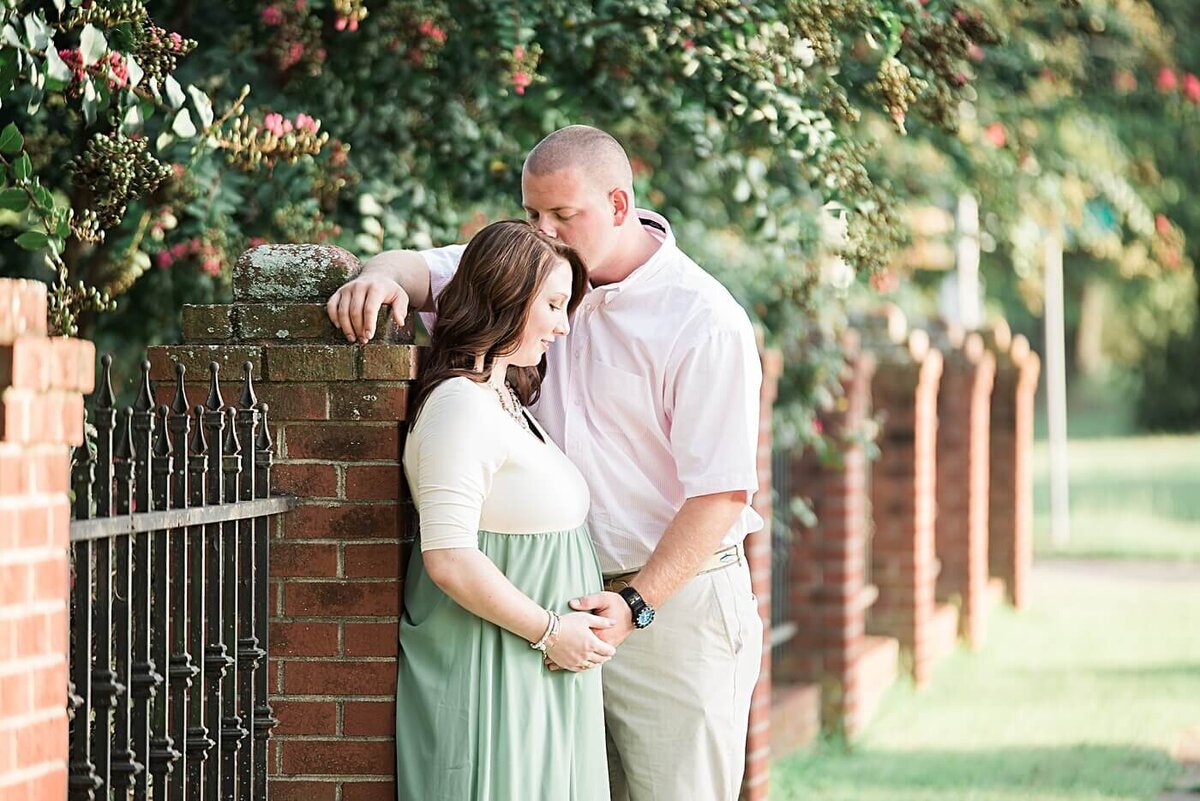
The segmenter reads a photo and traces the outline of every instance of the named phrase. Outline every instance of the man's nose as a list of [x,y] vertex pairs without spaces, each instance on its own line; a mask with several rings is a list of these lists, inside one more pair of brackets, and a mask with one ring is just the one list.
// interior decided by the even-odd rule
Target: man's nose
[[537,222],[537,229],[549,237],[557,238],[556,231],[551,221],[543,218]]

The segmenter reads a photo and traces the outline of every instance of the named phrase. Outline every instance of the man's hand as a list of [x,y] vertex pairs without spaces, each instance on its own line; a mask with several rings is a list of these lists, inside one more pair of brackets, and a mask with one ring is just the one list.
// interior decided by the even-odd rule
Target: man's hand
[[409,309],[409,296],[397,281],[377,275],[362,275],[339,288],[327,301],[327,312],[331,320],[345,335],[349,342],[367,343],[374,335],[380,307],[385,304],[389,304],[392,317],[398,325],[403,325]]
[[571,608],[578,611],[589,611],[594,614],[614,621],[615,625],[610,628],[596,630],[596,635],[613,646],[619,646],[634,630],[630,607],[621,595],[603,590],[602,592],[573,599],[568,603]]

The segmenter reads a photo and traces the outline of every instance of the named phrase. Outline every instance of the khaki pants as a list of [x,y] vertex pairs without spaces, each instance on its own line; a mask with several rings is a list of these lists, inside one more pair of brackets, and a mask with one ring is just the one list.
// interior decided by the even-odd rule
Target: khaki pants
[[660,608],[651,627],[631,633],[602,671],[612,801],[737,801],[745,766],[745,746],[751,696],[760,671],[763,630],[745,562],[694,577]]

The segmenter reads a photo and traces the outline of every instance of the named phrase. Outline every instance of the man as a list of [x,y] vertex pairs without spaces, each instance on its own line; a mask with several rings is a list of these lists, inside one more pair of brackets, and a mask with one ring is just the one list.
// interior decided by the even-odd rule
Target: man
[[[630,162],[615,138],[588,126],[571,126],[550,134],[527,156],[522,177],[523,205],[531,223],[575,248],[588,266],[591,288],[571,321],[572,333],[548,351],[548,371],[535,416],[588,480],[592,496],[589,524],[606,580],[606,592],[570,601],[574,609],[593,609],[619,624],[597,634],[620,648],[602,671],[613,799],[627,801],[735,801],[742,779],[750,697],[759,672],[763,631],[740,542],[763,523],[748,504],[757,487],[756,458],[761,371],[749,319],[726,290],[678,249],[666,219],[635,207]],[[371,339],[380,304],[389,304],[398,323],[410,308],[432,313],[436,296],[456,269],[461,245],[419,252],[389,251],[375,257],[328,301],[329,316],[352,342]]]

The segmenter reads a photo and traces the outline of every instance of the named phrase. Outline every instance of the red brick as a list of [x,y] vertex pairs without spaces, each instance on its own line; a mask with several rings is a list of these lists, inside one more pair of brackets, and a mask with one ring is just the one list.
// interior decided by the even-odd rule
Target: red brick
[[389,460],[398,462],[401,456],[400,447],[400,427],[393,423],[378,424],[310,424],[288,425],[285,430],[287,457],[293,459],[315,458],[342,461]]
[[396,706],[394,701],[345,701],[344,705],[343,734],[347,736],[394,736],[396,729]]
[[327,388],[321,384],[265,383],[257,387],[259,399],[269,404],[269,416],[271,421],[321,420],[329,419],[329,400]]
[[356,781],[344,783],[342,793],[342,801],[393,801],[396,797],[396,785],[392,782],[363,782]]
[[286,743],[283,752],[283,769],[286,774],[343,776],[350,775],[394,775],[396,767],[395,756],[395,745],[393,741],[300,740]]
[[271,776],[269,787],[271,801],[335,801],[338,784],[333,781],[326,781],[320,782],[303,780],[297,781],[281,776]]
[[10,344],[0,346],[0,387],[10,386],[33,391],[43,391],[49,388],[52,368],[52,347],[49,338],[38,336],[21,336]]
[[351,578],[362,577],[386,577],[390,578],[401,577],[401,569],[400,562],[401,550],[399,545],[391,544],[371,544],[367,545],[346,545],[344,553],[344,575]]
[[280,724],[273,732],[273,736],[304,735],[337,735],[337,704],[332,701],[311,702],[307,701],[276,700],[271,703],[273,711]]
[[299,463],[275,465],[272,472],[273,491],[278,494],[291,494],[301,498],[334,498],[337,494],[337,480],[335,468],[329,464]]
[[4,314],[0,314],[0,344],[9,344],[20,335],[43,336],[47,333],[47,315],[48,305],[46,284],[40,281],[24,279],[0,278],[0,309],[4,310]]
[[359,377],[364,380],[398,381],[415,379],[417,375],[418,349],[414,346],[406,345],[370,344],[362,347],[362,357]]
[[341,383],[330,387],[330,419],[355,421],[362,420],[395,421],[406,419],[408,386],[403,385],[360,381],[351,383]]
[[357,352],[351,345],[271,345],[266,347],[266,376],[270,382],[312,382],[352,381],[357,378]]
[[400,610],[400,583],[395,581],[351,582],[297,582],[284,585],[284,611],[289,616],[339,617],[344,616],[397,616]]
[[314,662],[284,661],[283,691],[289,695],[374,696],[394,696],[396,690],[397,666],[394,661],[380,662]]
[[[253,346],[235,346],[223,344],[191,344],[187,345],[151,346],[146,350],[151,364],[150,379],[157,381],[175,381],[175,363],[185,364],[188,376],[208,378],[208,369],[210,362],[216,361],[220,366],[219,376],[227,380],[241,380],[244,362],[249,361],[254,364],[253,378],[259,381],[262,377],[262,348]],[[237,395],[233,399],[236,403]]]
[[399,504],[362,504],[335,506],[304,505],[280,517],[285,539],[343,539],[364,540],[375,539],[399,541],[404,531],[403,515],[404,510]]
[[345,655],[349,657],[362,656],[395,657],[398,653],[398,642],[399,630],[398,623],[348,623],[344,623],[344,645]]
[[337,656],[339,651],[338,640],[338,623],[282,622],[271,622],[270,627],[270,650],[272,657],[285,656]]
[[350,500],[398,500],[402,497],[401,483],[404,479],[400,466],[382,465],[351,465],[346,467],[345,497]]
[[272,577],[298,576],[303,577],[336,577],[338,573],[338,557],[336,545],[285,543],[273,543],[270,550],[270,567]]
[[184,342],[191,343],[224,342],[233,337],[232,311],[235,307],[228,305],[195,305],[185,304],[182,309],[182,331]]

